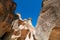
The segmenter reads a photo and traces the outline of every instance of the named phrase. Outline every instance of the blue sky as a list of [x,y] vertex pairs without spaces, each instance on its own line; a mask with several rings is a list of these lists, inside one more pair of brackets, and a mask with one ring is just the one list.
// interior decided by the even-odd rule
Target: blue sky
[[42,6],[41,7],[42,1],[43,0],[14,0],[14,3],[15,1],[17,5],[15,13],[19,12],[21,14],[22,18],[23,19],[28,18],[26,19],[31,18],[32,18],[32,23],[35,27],[36,25],[36,24],[38,17],[40,13],[41,8]]

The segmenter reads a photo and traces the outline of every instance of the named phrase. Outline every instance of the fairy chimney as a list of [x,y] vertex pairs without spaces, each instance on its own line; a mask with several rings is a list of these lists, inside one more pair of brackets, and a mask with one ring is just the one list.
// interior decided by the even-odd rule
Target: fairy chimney
[[[60,32],[59,29],[60,29],[60,0],[43,0],[43,6],[39,18],[38,18],[37,26],[36,26],[36,34],[38,36],[38,40],[60,40],[59,38],[60,38],[60,36],[57,35],[60,35],[59,31]],[[55,35],[55,38],[54,35]],[[56,27],[56,28],[55,27]],[[56,32],[56,33],[55,33]],[[56,35],[55,34],[56,34]],[[51,38],[51,39],[50,39]],[[57,39],[56,39],[57,38]]]

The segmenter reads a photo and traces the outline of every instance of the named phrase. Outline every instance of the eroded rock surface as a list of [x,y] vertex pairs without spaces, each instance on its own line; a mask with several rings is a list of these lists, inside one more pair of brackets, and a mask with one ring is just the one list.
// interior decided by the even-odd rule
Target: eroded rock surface
[[[54,36],[54,33],[51,34],[52,31],[53,33],[52,29],[55,27],[59,27],[60,29],[60,0],[43,0],[43,6],[39,17],[38,20],[36,28],[36,35],[38,36],[38,40],[50,40],[48,39],[52,40],[55,38],[55,39],[56,40],[60,40],[58,38],[56,39],[56,37],[53,37],[52,38],[52,34]],[[60,31],[57,32],[55,32],[60,34],[59,32],[60,32]],[[54,30],[59,30],[55,28]],[[60,36],[58,36],[59,37],[60,39]],[[57,36],[57,35],[56,34],[56,36]],[[50,37],[49,38],[49,36],[50,36]],[[50,38],[51,36],[51,39]]]
[[13,20],[19,19],[18,18],[18,16],[14,14],[14,11],[16,7],[16,3],[15,3],[11,0],[0,0],[0,38],[4,36],[3,35],[7,32],[11,32],[10,31],[12,27],[12,25],[11,25]]
[[22,20],[19,14],[15,15],[17,14],[14,14],[16,6],[16,4],[17,3],[13,2],[13,0],[0,0],[0,39],[3,40],[36,40],[35,35],[35,30],[32,24],[31,25],[31,20],[30,19],[26,20]]

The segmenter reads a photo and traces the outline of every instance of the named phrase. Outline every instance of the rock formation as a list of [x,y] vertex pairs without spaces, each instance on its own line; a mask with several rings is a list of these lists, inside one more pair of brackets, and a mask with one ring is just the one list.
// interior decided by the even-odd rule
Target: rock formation
[[12,1],[14,0],[0,0],[0,40],[60,40],[60,0],[43,0],[43,5],[40,16],[39,15],[38,21],[36,27],[36,29],[34,28],[31,22],[31,19],[27,19],[23,20],[21,19],[21,15],[17,14],[18,15],[14,14],[14,12],[16,7],[16,3],[14,2]]
[[21,18],[20,14],[14,14],[16,6],[16,4],[17,3],[13,2],[13,0],[0,0],[0,40],[36,40],[35,35],[35,30],[32,24],[31,23],[31,19],[23,20]]
[[39,17],[38,20],[36,28],[36,35],[38,36],[38,40],[60,40],[60,35],[59,37],[60,33],[60,30],[59,32],[60,28],[60,0],[43,0],[43,6]]
[[23,20],[18,19],[12,22],[13,27],[12,28],[12,30],[8,33],[7,33],[3,39],[4,40],[36,40],[35,31],[36,30],[32,27],[31,22],[31,20],[30,19],[22,21]]
[[12,25],[11,25],[13,20],[19,19],[18,18],[18,16],[14,14],[14,11],[16,7],[16,3],[12,2],[12,0],[0,0],[0,39],[3,38],[3,37],[6,32],[10,32],[10,31],[12,27]]

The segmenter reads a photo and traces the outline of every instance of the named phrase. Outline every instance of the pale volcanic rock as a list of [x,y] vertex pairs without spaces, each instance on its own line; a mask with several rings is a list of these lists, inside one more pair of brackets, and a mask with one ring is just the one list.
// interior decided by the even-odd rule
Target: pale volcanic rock
[[[43,0],[43,6],[39,17],[38,20],[36,28],[36,35],[38,36],[38,40],[49,40],[49,37],[53,28],[56,27],[60,27],[60,0]],[[59,30],[59,32],[60,32],[60,31]],[[59,36],[59,38],[60,38],[60,37]],[[51,40],[52,40],[52,39],[51,38]]]

